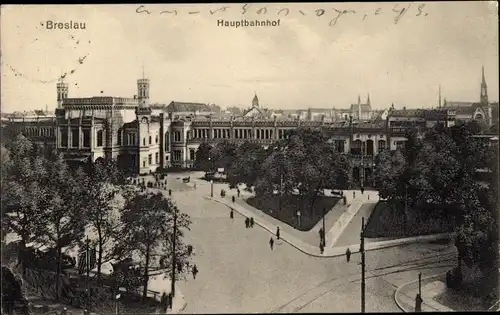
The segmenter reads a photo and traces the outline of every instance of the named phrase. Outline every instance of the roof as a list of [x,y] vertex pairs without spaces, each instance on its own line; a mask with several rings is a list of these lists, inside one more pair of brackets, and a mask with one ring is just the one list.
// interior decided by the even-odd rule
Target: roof
[[204,112],[209,112],[213,111],[214,108],[206,104],[202,103],[177,102],[173,101],[165,108],[169,112],[197,112],[195,111]]
[[473,102],[469,102],[457,101],[445,101],[444,103],[444,107],[469,107],[476,103]]

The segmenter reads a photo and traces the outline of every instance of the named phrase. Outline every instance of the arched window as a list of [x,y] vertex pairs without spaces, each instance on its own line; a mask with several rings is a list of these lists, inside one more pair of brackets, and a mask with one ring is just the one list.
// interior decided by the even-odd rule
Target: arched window
[[99,130],[97,133],[97,147],[102,147],[103,145],[103,130]]

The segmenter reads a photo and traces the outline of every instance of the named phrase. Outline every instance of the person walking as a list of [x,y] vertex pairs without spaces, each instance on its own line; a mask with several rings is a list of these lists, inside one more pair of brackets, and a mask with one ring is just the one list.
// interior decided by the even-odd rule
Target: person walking
[[355,191],[353,191],[353,200],[355,197]]
[[246,218],[245,219],[245,224],[246,228],[249,228],[250,221],[248,217]]
[[199,271],[195,263],[192,269],[193,279],[196,279],[196,275],[197,275]]
[[231,209],[230,214],[230,218],[233,219],[234,217],[233,209]]
[[346,256],[347,262],[350,262],[351,252],[349,248],[347,248],[346,252]]
[[364,187],[361,187],[361,193],[364,194]]
[[323,254],[324,252],[324,243],[322,239],[320,242],[319,248],[320,246],[320,253]]
[[235,201],[235,196],[233,194],[232,199],[233,204]]
[[252,216],[250,219],[250,227],[253,228],[254,224],[254,219]]
[[239,199],[240,196],[240,190],[241,189],[237,188],[237,193]]
[[277,240],[280,240],[280,230],[278,226],[277,229],[276,234]]
[[272,249],[273,251],[274,240],[272,236],[271,237],[269,243],[271,251]]

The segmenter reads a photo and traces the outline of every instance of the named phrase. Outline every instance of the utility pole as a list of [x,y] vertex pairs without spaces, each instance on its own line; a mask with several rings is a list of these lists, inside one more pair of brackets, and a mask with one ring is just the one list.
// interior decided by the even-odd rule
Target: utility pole
[[86,283],[87,295],[88,303],[87,301],[88,306],[87,308],[90,312],[91,308],[91,299],[90,280],[90,241],[87,235],[86,242]]
[[211,186],[211,196],[213,199],[213,187],[214,189],[213,185],[214,187],[213,178],[210,182]]
[[176,262],[176,244],[177,224],[177,212],[174,208],[174,221],[172,247],[172,266],[171,285],[171,289],[172,297],[176,296],[175,295],[175,282]]
[[361,260],[361,268],[362,266],[361,275],[361,313],[365,313],[365,259],[364,238],[364,231],[365,227],[364,222],[364,217],[362,217],[361,238],[360,248]]
[[283,172],[281,172],[280,179],[280,189],[278,203],[279,203],[278,208],[278,212],[281,212],[282,208],[282,203],[283,187]]
[[326,212],[324,207],[323,210],[323,241],[325,246],[326,244],[326,237],[325,222],[325,218]]
[[364,184],[364,153],[365,143],[363,142],[361,142],[361,159],[360,180],[360,184],[362,188]]
[[405,236],[406,236],[407,224],[407,219],[408,203],[408,199],[407,184],[405,184],[405,198],[404,215],[404,222],[403,228]]

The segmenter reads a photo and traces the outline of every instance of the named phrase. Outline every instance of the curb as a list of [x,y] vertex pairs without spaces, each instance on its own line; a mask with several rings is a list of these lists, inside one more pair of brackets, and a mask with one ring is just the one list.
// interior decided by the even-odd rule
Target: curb
[[[418,282],[418,280],[415,280],[405,283],[397,288],[394,293],[394,299],[397,306],[405,313],[415,312],[413,310],[409,310],[405,309],[402,305],[403,303],[399,301],[398,296],[399,295],[401,290],[405,287]],[[440,277],[444,275],[446,275],[446,273],[439,273],[441,274],[437,274],[423,278],[420,280],[422,281]],[[435,310],[438,311],[440,310]]]
[[[365,251],[368,251],[382,249],[413,243],[451,238],[449,233],[441,233],[443,234],[438,234],[422,236],[376,242],[365,244]],[[351,250],[351,253],[359,253],[359,248],[359,244],[355,244],[330,248],[330,251],[334,252],[339,251],[338,253],[328,254],[318,254],[307,251],[296,244],[287,239],[282,236],[280,238],[290,245],[308,256],[320,258],[332,258],[344,256],[346,248],[358,248],[357,250]],[[239,210],[229,205],[224,202],[211,197],[204,196],[203,198],[209,200],[217,202],[235,211],[244,216]],[[274,231],[272,231],[255,219],[255,223],[272,234],[274,235]]]

